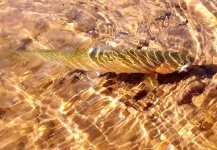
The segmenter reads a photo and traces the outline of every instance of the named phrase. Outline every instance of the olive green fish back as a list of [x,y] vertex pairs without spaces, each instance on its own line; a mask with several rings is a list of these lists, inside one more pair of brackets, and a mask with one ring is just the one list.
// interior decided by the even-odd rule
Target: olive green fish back
[[[116,51],[112,50],[106,51],[94,51],[94,50],[90,52],[89,57],[91,58],[91,62],[95,67],[95,69],[100,70],[106,72],[127,73],[152,73],[156,72],[160,73],[165,73],[163,74],[170,73],[176,71],[179,67],[183,65],[183,63],[187,63],[191,64],[193,62],[193,58],[189,55],[184,53],[173,52],[169,51],[156,51],[134,50]],[[166,69],[165,72],[163,72],[158,68],[163,67]]]
[[27,51],[19,52],[18,54],[23,57],[33,57],[40,58],[44,60],[54,61],[58,61],[68,65],[75,69],[78,69],[86,71],[97,71],[101,73],[109,72],[124,73],[144,73],[148,74],[153,73],[161,73],[165,74],[173,72],[179,70],[179,67],[182,66],[182,63],[192,63],[193,58],[187,54],[175,52],[167,51],[133,50],[126,50],[122,51],[112,50],[107,50],[91,49],[86,51],[82,50],[52,51],[48,50],[40,51]]

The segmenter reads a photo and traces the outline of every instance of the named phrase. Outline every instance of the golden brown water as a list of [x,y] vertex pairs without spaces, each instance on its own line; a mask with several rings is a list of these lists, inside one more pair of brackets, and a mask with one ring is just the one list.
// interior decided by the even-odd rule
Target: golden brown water
[[217,47],[217,2],[213,0],[187,0],[171,1],[157,0],[153,1],[147,0],[135,0],[107,1],[103,0],[89,1],[74,0],[60,1],[37,0],[31,1],[18,0],[18,1],[7,0],[0,2],[0,52],[11,50],[29,50],[48,49],[52,50],[75,49],[88,47],[90,42],[100,36],[100,43],[106,43],[105,46],[120,50],[131,49],[148,49],[169,50],[188,53],[196,58],[194,64],[187,72],[167,74],[158,76],[159,85],[154,91],[150,91],[146,84],[146,76],[142,74],[119,74],[109,73],[99,76],[94,72],[86,73],[72,70],[63,64],[54,62],[46,62],[36,59],[23,59],[12,65],[0,69],[0,149],[47,149],[76,150],[80,149],[89,150],[125,150],[180,149],[213,150],[217,149],[217,69],[216,51]]

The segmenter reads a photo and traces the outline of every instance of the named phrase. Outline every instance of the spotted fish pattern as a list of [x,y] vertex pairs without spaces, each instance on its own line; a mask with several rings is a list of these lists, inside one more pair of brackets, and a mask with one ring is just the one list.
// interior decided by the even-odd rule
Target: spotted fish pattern
[[157,73],[166,74],[171,73],[175,71],[182,71],[186,68],[193,62],[193,58],[189,55],[185,53],[181,53],[170,51],[163,51],[157,50],[153,51],[149,50],[126,50],[122,51],[112,50],[103,50],[90,48],[90,49],[86,51],[82,50],[53,51],[49,50],[39,51],[27,51],[19,52],[18,54],[24,57],[35,57],[40,58],[44,60],[59,61],[70,66],[75,69],[78,69],[86,71],[97,71],[100,73],[112,72],[119,73],[143,73],[148,74]]

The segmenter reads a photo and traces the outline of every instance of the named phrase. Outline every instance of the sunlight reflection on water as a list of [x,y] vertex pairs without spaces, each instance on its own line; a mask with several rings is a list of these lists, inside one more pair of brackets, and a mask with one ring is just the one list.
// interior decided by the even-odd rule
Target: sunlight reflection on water
[[[30,1],[20,0],[16,1],[9,0],[0,2],[0,53],[0,125],[0,149],[124,149],[213,149],[217,149],[216,141],[217,133],[216,114],[216,82],[216,39],[217,34],[216,29],[217,24],[215,10],[216,2],[201,0],[177,2],[169,1],[168,2],[141,0],[101,1],[78,0],[72,1]],[[75,71],[63,64],[51,61],[47,62],[31,58],[27,59],[9,60],[14,63],[6,63],[4,54],[12,50],[17,51],[21,50],[32,51],[44,49],[55,50],[61,50],[90,49],[90,43],[96,40],[104,48],[122,50],[135,49],[142,50],[153,49],[186,52],[196,57],[194,64],[186,73],[177,73],[159,76],[158,80],[160,84],[153,92],[147,92],[148,88],[144,82],[144,77],[140,75],[133,75],[108,73],[103,75],[92,72]]]

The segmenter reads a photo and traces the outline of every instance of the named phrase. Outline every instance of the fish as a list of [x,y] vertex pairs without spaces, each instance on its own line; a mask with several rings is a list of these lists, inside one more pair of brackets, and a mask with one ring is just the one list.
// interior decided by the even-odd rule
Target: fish
[[[91,47],[88,49],[64,50],[45,50],[23,51],[15,51],[11,53],[7,56],[8,60],[14,60],[26,58],[30,58],[41,59],[44,61],[60,62],[61,65],[67,65],[70,69],[75,70],[79,70],[86,71],[85,73],[88,77],[91,73],[96,72],[100,74],[105,74],[111,72],[118,74],[122,73],[126,74],[141,73],[145,75],[142,82],[146,87],[146,92],[151,92],[159,86],[158,78],[158,74],[168,74],[176,71],[181,72],[188,68],[192,64],[194,59],[190,55],[186,53],[182,53],[171,51],[149,50],[110,50],[105,48],[97,47]],[[134,108],[139,111],[144,110],[143,106],[141,107]],[[133,98],[131,102],[134,102]],[[101,78],[100,75],[97,77]],[[134,104],[131,105],[134,107]]]
[[168,74],[176,71],[178,72],[182,72],[191,65],[194,59],[190,55],[186,53],[182,53],[171,51],[149,50],[124,50],[120,51],[116,50],[102,50],[99,48],[91,48],[87,50],[56,50],[22,51],[13,53],[14,57],[20,56],[23,58],[39,58],[46,61],[55,61],[60,62],[69,66],[74,69],[77,69],[85,71],[96,71],[102,74],[107,72],[124,73],[134,73],[155,74],[153,73]]
[[117,74],[124,73],[144,73],[147,78],[143,81],[151,91],[157,87],[158,83],[157,78],[159,73],[162,74],[168,74],[174,72],[181,72],[185,70],[193,63],[194,59],[193,57],[186,53],[182,53],[171,51],[149,50],[111,50],[107,49],[103,50],[102,48],[98,47],[91,47],[87,50],[83,49],[69,50],[44,50],[24,51],[20,51],[12,52],[8,57],[10,60],[20,58],[39,58],[45,61],[49,61],[60,62],[61,64],[69,66],[72,69],[85,71],[86,73],[91,72],[96,72],[100,74],[104,74],[109,72],[113,72]]

